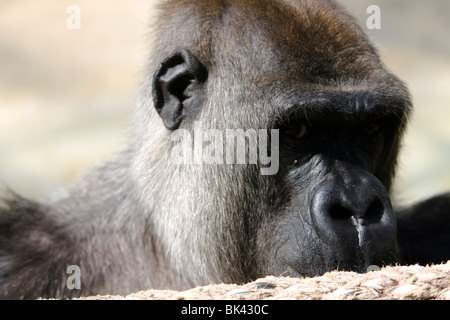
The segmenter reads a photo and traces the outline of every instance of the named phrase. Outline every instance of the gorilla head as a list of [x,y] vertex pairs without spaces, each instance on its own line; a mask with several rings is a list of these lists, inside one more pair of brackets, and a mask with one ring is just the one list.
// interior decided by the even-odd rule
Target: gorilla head
[[[407,90],[399,80],[385,70],[375,51],[354,21],[331,1],[195,1],[171,1],[164,6],[157,45],[150,69],[151,78],[144,84],[137,122],[141,126],[135,167],[139,168],[140,186],[147,207],[158,206],[152,210],[159,236],[173,267],[193,283],[240,282],[266,274],[314,275],[337,268],[364,271],[369,265],[396,262],[396,220],[388,195],[394,170],[400,138],[410,106]],[[261,175],[258,165],[175,165],[170,160],[172,130],[194,128],[196,121],[200,122],[203,130],[212,129],[279,129],[279,171],[273,175]],[[148,99],[152,94],[157,113]]]

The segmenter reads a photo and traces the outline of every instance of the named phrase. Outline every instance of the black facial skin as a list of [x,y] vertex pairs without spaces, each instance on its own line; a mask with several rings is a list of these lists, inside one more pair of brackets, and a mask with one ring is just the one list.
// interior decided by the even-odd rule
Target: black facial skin
[[[125,294],[146,289],[182,289],[214,283],[243,283],[266,275],[315,276],[330,270],[351,270],[364,273],[369,266],[402,263],[438,263],[450,259],[450,194],[441,195],[407,209],[392,209],[390,191],[402,136],[412,107],[409,94],[402,82],[384,68],[375,50],[354,20],[333,1],[307,0],[168,0],[161,5],[156,44],[151,56],[131,129],[130,141],[123,151],[106,163],[96,168],[84,179],[70,189],[67,196],[51,203],[40,204],[7,191],[0,194],[0,298],[70,297],[99,294]],[[261,175],[260,165],[181,165],[172,163],[170,156],[174,146],[171,136],[176,129],[193,130],[195,123],[201,123],[203,129],[279,129],[279,171],[273,175]],[[81,289],[70,290],[66,285],[69,265],[78,265],[81,271]]]
[[[284,172],[283,185],[290,190],[283,214],[283,223],[278,221],[268,227],[274,230],[267,241],[275,241],[272,246],[277,247],[276,258],[270,261],[271,273],[282,273],[295,276],[302,275],[314,276],[337,267],[341,270],[355,270],[363,272],[371,265],[384,265],[396,262],[399,256],[396,240],[396,220],[386,188],[377,177],[377,163],[386,158],[386,150],[389,150],[389,137],[398,127],[398,121],[391,121],[387,118],[374,119],[370,122],[362,121],[341,121],[348,126],[341,126],[327,122],[326,112],[321,123],[312,119],[292,122],[282,128],[281,146]],[[283,238],[294,233],[296,237]],[[275,235],[281,235],[284,240],[278,239]],[[300,247],[299,243],[309,243]],[[273,260],[278,262],[273,267]],[[276,243],[283,243],[279,247]]]

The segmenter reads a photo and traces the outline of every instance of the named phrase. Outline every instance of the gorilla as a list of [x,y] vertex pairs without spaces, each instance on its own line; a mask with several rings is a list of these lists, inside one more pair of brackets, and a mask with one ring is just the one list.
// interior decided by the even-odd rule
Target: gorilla
[[[355,21],[333,0],[165,0],[160,7],[156,43],[150,58],[131,129],[129,144],[111,160],[94,169],[63,197],[48,203],[39,203],[22,197],[5,187],[0,202],[0,297],[9,299],[58,298],[100,294],[123,294],[150,288],[184,289],[214,283],[243,283],[266,275],[315,276],[330,270],[351,270],[364,273],[370,265],[439,263],[450,259],[450,194],[441,195],[409,208],[393,210],[389,195],[402,136],[412,109],[410,96],[404,84],[385,69],[376,51]],[[251,144],[278,162],[275,172],[262,174],[269,164],[261,158],[255,163],[188,161],[190,156],[204,152],[218,159],[225,156],[219,148],[225,144],[224,136],[206,134],[221,132],[226,135],[233,130],[248,134],[236,144],[249,156]],[[68,266],[79,266],[81,286],[75,289],[68,285]],[[203,141],[189,135],[199,127],[204,131]],[[176,150],[187,161],[175,162],[172,157]],[[256,141],[249,132],[265,133]]]

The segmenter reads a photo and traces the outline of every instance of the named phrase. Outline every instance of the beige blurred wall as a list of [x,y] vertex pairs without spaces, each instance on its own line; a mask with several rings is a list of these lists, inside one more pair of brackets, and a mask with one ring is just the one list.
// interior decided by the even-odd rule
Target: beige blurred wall
[[[47,197],[60,187],[69,185],[90,167],[106,159],[125,144],[127,137],[127,124],[132,112],[152,38],[148,25],[155,12],[154,7],[155,1],[141,0],[137,1],[77,0],[68,1],[56,0],[18,0],[10,1],[0,0],[0,178],[23,194],[35,197]],[[80,30],[70,30],[65,26],[70,14],[65,12],[69,6],[75,4],[81,8]]]
[[[152,34],[148,26],[155,16],[155,0],[116,1],[96,0],[39,0],[0,0],[0,178],[22,194],[39,198],[48,198],[57,190],[72,183],[91,166],[106,159],[123,146],[127,138],[127,124],[133,109],[148,51],[152,42]],[[355,15],[377,47],[387,67],[406,82],[413,94],[415,111],[402,152],[396,184],[396,198],[406,203],[450,189],[450,37],[450,0],[386,0],[382,1],[342,0],[341,3]],[[372,3],[381,7],[381,30],[368,31],[364,24],[368,16],[366,9]],[[68,5],[78,5],[81,10],[81,30],[68,30],[66,25]]]

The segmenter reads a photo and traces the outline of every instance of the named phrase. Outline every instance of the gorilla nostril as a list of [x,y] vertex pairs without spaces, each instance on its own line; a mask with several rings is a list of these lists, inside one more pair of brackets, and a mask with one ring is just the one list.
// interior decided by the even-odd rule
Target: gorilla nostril
[[351,210],[349,210],[343,207],[339,204],[336,204],[332,205],[329,212],[330,216],[333,220],[347,220],[351,218],[354,215]]
[[348,209],[337,203],[332,205],[329,210],[329,214],[332,220],[337,221],[342,221],[349,220],[353,217],[360,220],[364,225],[381,222],[380,221],[384,213],[384,206],[380,200],[376,198],[376,200],[372,202],[365,212],[362,214],[358,214],[358,209],[354,210]]
[[367,224],[378,223],[381,219],[384,213],[384,206],[380,200],[376,199],[368,208],[365,213],[364,222]]

